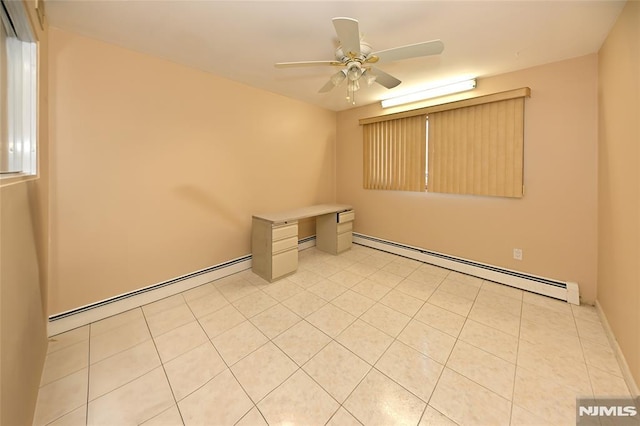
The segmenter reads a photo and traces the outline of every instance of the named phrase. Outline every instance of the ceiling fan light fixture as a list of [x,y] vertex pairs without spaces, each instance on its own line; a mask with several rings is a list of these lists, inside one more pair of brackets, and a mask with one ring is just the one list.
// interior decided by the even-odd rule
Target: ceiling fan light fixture
[[359,62],[353,61],[348,67],[347,76],[350,81],[356,81],[362,76],[363,72],[363,71]]
[[432,88],[409,94],[382,100],[381,104],[383,108],[386,108],[428,99],[466,91],[474,89],[476,86],[476,79],[471,79],[467,80]]
[[369,72],[365,72],[364,74],[365,80],[368,86],[370,86],[375,82],[377,77],[376,75]]

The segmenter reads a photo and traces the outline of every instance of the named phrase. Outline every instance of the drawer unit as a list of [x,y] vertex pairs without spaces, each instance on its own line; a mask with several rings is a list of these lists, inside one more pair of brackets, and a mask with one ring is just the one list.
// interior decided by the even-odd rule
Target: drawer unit
[[297,236],[291,237],[276,241],[273,241],[272,246],[272,253],[278,253],[286,250],[293,249],[297,250],[298,242]]
[[337,235],[337,252],[340,253],[349,249],[352,247],[352,235],[351,231],[343,233]]
[[344,223],[353,222],[355,218],[355,214],[354,210],[349,210],[351,211],[342,212],[338,214],[338,223]]
[[276,241],[290,237],[297,237],[298,233],[298,227],[297,222],[293,222],[295,223],[291,223],[276,225],[272,225],[272,240]]
[[297,267],[298,259],[298,251],[296,247],[295,249],[291,249],[272,255],[272,274],[273,280],[287,275],[292,273],[296,271]]
[[352,210],[342,212],[323,215],[316,218],[316,247],[320,250],[333,254],[338,254],[351,248],[352,244],[352,224],[356,213]]
[[274,224],[264,220],[254,217],[252,227],[252,268],[253,272],[270,282],[295,272],[297,268],[298,254],[298,228],[297,221],[289,222],[282,224]]

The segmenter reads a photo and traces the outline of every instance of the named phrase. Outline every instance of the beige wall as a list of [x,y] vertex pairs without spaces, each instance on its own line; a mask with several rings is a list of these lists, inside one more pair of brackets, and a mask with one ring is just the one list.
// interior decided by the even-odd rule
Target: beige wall
[[30,185],[22,183],[0,188],[0,242],[1,322],[2,374],[1,381],[2,397],[0,402],[2,406],[2,415],[0,423],[4,425],[22,425],[31,424],[47,344],[46,335],[46,317],[43,311],[38,273],[39,269],[32,215],[33,207],[30,200]]
[[275,211],[335,200],[335,113],[156,58],[52,28],[50,32],[50,80],[52,159],[51,281],[49,291],[49,314],[54,314],[160,282],[250,253],[251,213]]
[[38,139],[39,161],[39,179],[14,184],[0,188],[0,393],[0,425],[31,425],[47,345],[46,332],[46,276],[48,252],[48,138],[47,127],[48,119],[47,96],[47,33],[39,28],[33,1],[26,1],[27,7],[39,41],[39,59],[40,65],[39,84]]
[[[593,304],[596,295],[597,193],[597,58],[596,54],[479,80],[473,96],[528,86],[533,94],[525,103],[525,197],[517,199],[369,190],[362,190],[362,131],[357,119],[401,110],[400,106],[384,112],[378,104],[341,112],[338,117],[337,170],[338,202],[352,203],[358,212],[354,231],[476,261],[555,279],[579,282],[582,301]],[[523,261],[517,261],[512,258],[514,248],[523,248]],[[443,100],[462,99],[470,94],[449,97]],[[428,106],[427,101],[410,107]]]
[[636,382],[640,384],[640,153],[640,1],[629,1],[599,52],[599,213],[598,300],[609,322],[634,377]]

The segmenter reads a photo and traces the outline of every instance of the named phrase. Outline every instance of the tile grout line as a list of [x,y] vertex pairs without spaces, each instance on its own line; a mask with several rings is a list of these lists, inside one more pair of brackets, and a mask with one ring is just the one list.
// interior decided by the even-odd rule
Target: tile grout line
[[[355,390],[366,377],[374,367],[374,366],[370,364],[348,348],[343,345],[339,342],[333,337],[328,335],[323,331],[307,320],[306,317],[301,317],[301,321],[305,321],[306,323],[315,328],[321,332],[329,337],[330,341],[317,351],[315,355],[310,358],[301,365],[298,365],[295,360],[291,359],[289,355],[281,349],[278,346],[272,339],[270,341],[297,365],[298,369],[277,386],[261,399],[261,401],[265,399],[270,394],[276,391],[280,387],[292,376],[299,371],[301,371],[312,380],[339,405],[335,412],[331,415],[327,421],[327,423],[331,420],[342,407],[344,409],[355,418],[357,418],[344,407],[342,403],[338,401],[312,376],[303,369],[304,365],[308,364],[315,356],[323,350],[330,344],[334,342],[339,345],[343,348],[351,353],[359,359],[366,363],[369,367],[367,373],[363,375],[362,379],[356,385],[347,396],[344,401],[346,401]],[[329,300],[324,299],[326,303],[323,307],[329,304],[340,310],[346,313],[355,317],[355,319],[351,322],[339,333],[337,337],[345,330],[358,320],[364,313],[357,317],[349,312],[348,312],[337,306],[332,304],[332,301],[339,297],[343,294],[350,290],[350,288],[336,282],[332,281],[334,283],[341,286],[346,288],[347,290],[339,295]],[[300,322],[299,320],[297,323],[291,326],[273,338],[274,339],[280,335],[284,333],[293,327]],[[295,296],[294,294],[288,298],[278,302],[286,307],[283,302]],[[333,274],[326,278],[326,279],[330,281],[330,277],[336,274]],[[259,407],[257,407],[257,403],[255,403],[256,408],[260,411]],[[309,290],[303,287],[303,291],[307,291]],[[317,309],[315,312],[322,308]],[[307,316],[313,315],[312,313]]]
[[[196,320],[212,345],[233,377],[251,402],[253,406],[236,421],[236,424],[241,421],[254,407],[266,422],[266,418],[258,406],[258,403],[265,399],[268,395],[284,384],[292,376],[297,372],[302,369],[299,365],[270,338],[263,333],[251,320],[251,318],[255,317],[277,305],[281,305],[287,309],[288,309],[282,302],[274,298],[278,302],[276,304],[250,317],[238,310],[239,313],[243,316],[244,320],[248,322],[256,328],[268,340],[264,344],[253,350],[235,362],[233,365],[235,365],[268,344],[271,343],[280,351],[291,360],[296,367],[295,371],[294,371],[277,386],[260,399],[261,400],[255,403],[240,381],[236,376],[231,367],[220,353],[219,351],[200,323],[198,317]],[[185,398],[200,389],[220,374],[223,372],[216,375],[201,386],[189,393]],[[274,337],[275,338],[284,333],[300,322],[300,320]],[[225,298],[230,305],[237,309],[229,299],[221,293],[221,296]],[[254,285],[261,292],[270,297],[273,297],[252,283],[250,284]],[[221,335],[234,328],[235,326],[219,334]],[[233,301],[237,301],[251,294],[249,294]]]
[[[427,305],[429,298],[432,296],[428,296],[430,297],[423,301],[420,307],[416,311],[407,323],[398,334],[391,343],[377,359],[371,366],[371,367],[367,373],[354,388],[350,393],[345,400],[346,401],[352,395],[355,390],[362,382],[371,371],[375,369],[377,371],[399,386],[406,390],[413,395],[426,403],[425,408],[420,418],[421,420],[429,405],[429,401],[425,401],[423,399],[416,395],[412,392],[404,387],[403,385],[399,383],[394,379],[388,376],[383,372],[379,370],[375,367],[375,365],[384,355],[395,342],[399,342],[404,344],[402,341],[398,340],[398,336],[403,333],[402,332],[409,324],[412,320],[414,320],[418,321],[421,323],[423,322],[419,320],[415,318],[415,317],[419,311],[423,308],[426,303]],[[434,386],[434,392],[436,386],[439,381],[443,371],[450,357],[452,352],[450,352],[444,364],[442,364],[443,368],[440,373],[440,375],[436,381],[435,385]],[[433,295],[444,281],[446,280],[448,274],[448,272],[446,276],[440,277],[441,278],[440,283],[436,287],[432,293],[431,295]],[[395,289],[400,283],[407,279],[407,277],[402,277],[402,279],[399,283],[392,287],[389,287],[390,290],[386,293],[388,294],[391,291]],[[375,303],[380,303],[385,306],[397,312],[393,307],[387,305],[382,302],[381,303],[382,298]],[[480,291],[481,287],[479,287],[477,292],[473,299],[473,302],[472,307],[475,303],[478,295]],[[473,380],[470,380],[473,382],[486,389],[491,392],[496,393]],[[356,320],[361,319],[361,316],[365,313],[372,308],[370,308],[358,317],[356,317]],[[467,315],[463,318],[465,318],[465,322],[463,324],[463,328],[468,318],[468,312]],[[458,297],[462,297],[453,293],[446,292],[445,290],[444,290],[447,294],[451,294]],[[345,347],[345,349],[349,350],[351,352],[356,356],[361,359],[357,354],[353,353],[350,349]],[[458,335],[454,344],[458,342],[460,333],[458,333]],[[454,281],[462,284],[466,284],[466,283],[455,280]],[[341,403],[340,405],[347,411],[348,411]],[[334,339],[335,342],[339,344],[341,343]],[[423,355],[428,357],[429,356],[425,355],[418,351],[418,353],[420,353]],[[432,327],[432,326],[428,324],[424,324],[430,327]],[[401,312],[399,313],[406,315],[405,313]],[[347,328],[354,323],[352,322]],[[407,294],[399,290],[397,290],[405,294]],[[331,303],[335,298],[334,299],[328,303]],[[378,328],[374,326],[374,328],[376,328],[377,329]],[[436,330],[441,331],[441,330],[436,329]],[[463,375],[463,377],[465,377],[466,378],[467,377]],[[430,396],[429,400],[432,398]],[[412,297],[414,296],[408,295]],[[478,349],[482,350],[481,348]],[[445,308],[440,308],[443,309]],[[447,334],[449,333],[444,333]],[[433,391],[432,394],[433,396]]]
[[[147,319],[147,315],[141,307],[143,317],[148,330],[156,352],[161,367],[170,390],[176,407],[184,425],[184,421],[176,399],[175,393],[172,386],[165,368],[164,362],[163,361],[158,350],[155,338],[152,333]],[[166,409],[155,415],[143,421],[142,423],[152,419],[166,411]],[[182,293],[179,293],[183,301],[187,306],[190,309]]]
[[518,361],[520,349],[521,333],[522,327],[522,323],[524,311],[524,300],[521,300],[520,305],[520,312],[518,328],[518,333],[516,342],[515,366],[514,370],[512,391],[510,412],[509,415],[509,424],[511,425],[513,421],[513,412],[515,404],[515,393],[517,377],[519,365]]
[[[226,368],[233,377],[247,397],[252,403],[253,407],[248,410],[234,423],[236,423],[246,416],[251,410],[254,406],[257,410],[257,404],[253,402],[253,401],[245,389],[235,375],[233,371],[218,349],[213,342],[213,340],[206,331],[200,322],[200,318],[197,318],[195,314],[192,310],[190,305],[187,303],[188,307],[194,316],[196,322],[207,338],[208,341],[216,352],[224,364]],[[181,401],[187,398],[205,386],[225,371],[225,369],[212,377],[204,383],[193,390],[183,397]],[[228,306],[233,306],[237,310],[230,300],[214,285],[214,286],[220,295],[222,297],[228,302]],[[180,413],[183,424],[184,424],[184,419],[176,401],[176,405]],[[238,311],[247,322],[248,319],[243,313],[238,310]],[[221,335],[234,328],[235,326],[223,332],[217,336]],[[251,352],[252,353],[265,345],[261,345],[260,347]],[[216,312],[224,308],[219,308]],[[241,361],[244,357],[239,360],[236,363]],[[211,282],[212,284],[215,280]],[[263,414],[260,412],[261,416]],[[183,354],[178,356],[185,355]],[[208,314],[204,316],[208,316]],[[170,381],[169,384],[171,386]],[[172,390],[173,393],[173,387]]]
[[[376,360],[373,364],[369,364],[366,360],[362,360],[371,366],[368,371],[358,383],[351,391],[344,401],[340,406],[341,407],[355,418],[358,418],[352,413],[343,405],[371,372],[372,370],[376,370],[380,374],[381,374],[394,383],[417,398],[425,403],[425,407],[422,413],[418,422],[422,419],[426,410],[429,405],[429,401],[425,401],[420,397],[399,383],[394,379],[390,377],[375,366],[380,359],[387,353],[389,349],[395,342],[399,342],[404,345],[407,345],[398,339],[398,337],[404,330],[413,319],[422,323],[422,322],[414,318],[417,314],[424,306],[428,301],[430,297],[423,301],[419,309],[418,308],[403,327],[395,337],[391,336],[393,340],[385,349],[383,352]],[[378,303],[392,310],[401,314],[406,315],[406,313],[400,312],[392,307],[385,304],[382,301],[391,291],[396,289],[399,284],[408,279],[407,277],[402,277],[401,281],[395,285],[391,287],[381,284],[379,284],[389,288],[387,292],[380,300],[374,301],[375,303],[368,309],[359,316],[342,331],[345,330],[358,320],[363,321],[384,334],[388,334],[385,331],[381,330],[373,324],[369,324],[368,322],[361,319],[362,316],[371,309]],[[360,359],[362,359],[360,356],[349,349],[336,340],[334,339],[335,342],[339,344],[354,355]],[[438,278],[441,278],[439,283],[431,294],[433,294],[446,278],[446,275]],[[378,272],[393,262],[394,261],[388,263],[384,266],[382,268],[378,268]],[[407,295],[413,297],[413,296],[403,292],[400,290],[396,290]],[[418,351],[415,351],[424,356],[431,358],[424,354]],[[440,373],[441,375],[444,370],[445,365],[442,364],[443,368]],[[437,384],[439,377],[434,386],[434,391]],[[386,272],[394,274],[392,272],[386,271]],[[376,274],[375,273],[369,274],[371,275]],[[366,278],[364,278],[360,281],[362,281]],[[430,327],[430,325],[424,324]],[[414,349],[409,346],[411,349],[416,350]],[[414,271],[418,269],[416,268]]]
[[[226,363],[211,340],[209,336],[206,331],[203,327],[195,313],[184,296],[184,292],[180,293],[181,294],[187,307],[193,316],[200,329],[204,334],[207,338],[207,340],[211,345],[218,355],[226,365]],[[183,424],[184,426],[184,418],[175,395],[173,388],[164,367],[165,363],[160,355],[158,350],[158,355],[164,371],[165,371],[165,375],[174,397],[175,404]],[[181,400],[182,401],[193,393],[200,389],[220,374],[223,372],[220,372],[207,381],[203,384],[191,392],[184,396]],[[224,295],[214,286],[213,286],[216,292],[220,293],[221,297],[228,301]],[[167,361],[167,363],[172,361],[185,354],[181,354]],[[208,283],[202,284],[205,285],[212,284],[215,280]],[[200,297],[206,297],[209,294],[206,294]],[[155,344],[155,338],[151,337],[154,339],[154,346]],[[157,344],[156,346],[156,352],[157,350]]]
[[91,365],[92,367],[91,358],[91,336],[92,324],[89,324],[88,354],[87,381],[87,397],[85,413],[85,426],[89,424],[89,402],[90,394],[91,372]]
[[[468,316],[475,302],[477,295],[475,296],[474,301],[466,316],[464,316],[464,321],[460,330],[455,338],[456,339],[446,360],[442,365],[444,365],[435,383],[432,391],[420,421],[422,418],[426,412],[430,402],[443,375],[448,363],[452,353],[456,345],[459,340],[459,336],[466,323],[469,318]],[[457,424],[457,422],[452,419],[445,414],[434,408],[434,409],[440,413],[446,418]],[[434,293],[446,279],[449,274],[446,274],[443,278],[439,285],[434,289]],[[459,374],[472,382],[477,383],[475,381],[456,371]],[[442,308],[450,312],[448,309]],[[456,370],[450,369],[454,372]],[[427,299],[426,304],[429,299]]]
[[[399,383],[397,381],[375,367],[377,363],[382,359],[389,349],[395,342],[399,342],[406,345],[403,341],[398,340],[398,336],[403,332],[411,321],[415,319],[415,316],[422,308],[427,302],[429,298],[427,298],[418,309],[410,319],[399,332],[395,337],[391,336],[389,337],[393,337],[393,341],[388,345],[382,353],[371,366],[369,370],[352,390],[349,394],[345,399],[345,403],[370,373],[374,369],[379,373],[383,375],[396,384],[420,400],[425,402],[425,407],[422,412],[418,421],[418,425],[424,415],[428,406],[429,401],[425,401],[420,397]],[[390,288],[389,292],[387,294],[403,281],[407,279],[405,276],[396,286]],[[355,418],[357,419],[357,417],[341,404],[341,406]],[[375,304],[357,318],[360,319],[362,315],[363,315],[375,306]],[[384,331],[380,330],[372,324],[369,324],[373,327],[386,334]],[[382,303],[385,306],[397,312],[395,309]],[[379,300],[375,303],[381,303],[381,301],[386,295]],[[444,276],[443,278],[436,288],[437,289],[444,279]],[[434,391],[437,384],[439,377],[434,386]],[[428,356],[418,351],[421,355]],[[355,352],[354,355],[359,356]],[[441,374],[444,369],[444,364],[443,369],[440,374]],[[368,324],[366,321],[362,320],[363,321]],[[347,347],[346,349],[350,351]]]
[[578,340],[580,345],[580,351],[587,375],[589,381],[589,385],[591,390],[591,396],[595,398],[596,397],[595,390],[593,384],[592,375],[589,370],[589,366],[586,359],[585,351],[583,343],[583,339],[580,334],[577,322],[572,308],[571,310],[571,316],[578,336]]

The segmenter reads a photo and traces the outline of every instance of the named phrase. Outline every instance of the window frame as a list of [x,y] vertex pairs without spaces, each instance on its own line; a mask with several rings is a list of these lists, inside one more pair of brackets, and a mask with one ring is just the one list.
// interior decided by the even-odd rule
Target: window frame
[[[3,158],[0,164],[0,186],[39,178],[38,119],[38,94],[39,46],[24,2],[0,0],[0,22],[5,38],[2,51],[1,71],[2,97],[0,112],[1,128],[0,154]],[[9,153],[12,148],[15,153]],[[27,149],[26,155],[22,150]]]

